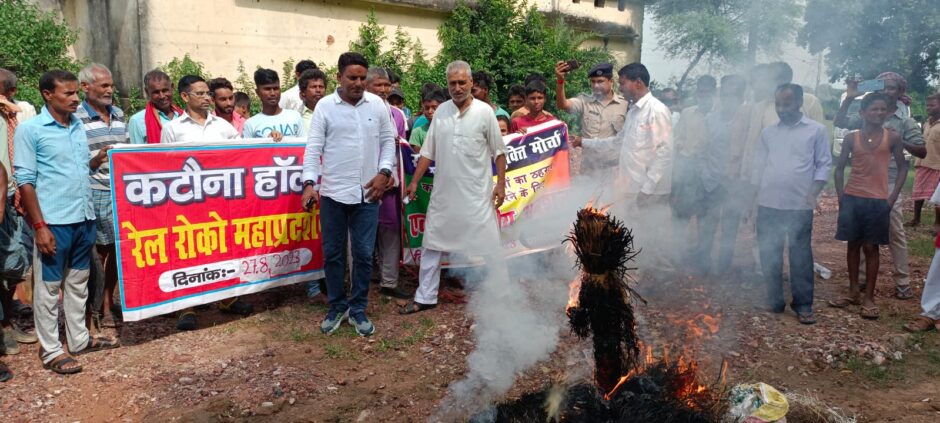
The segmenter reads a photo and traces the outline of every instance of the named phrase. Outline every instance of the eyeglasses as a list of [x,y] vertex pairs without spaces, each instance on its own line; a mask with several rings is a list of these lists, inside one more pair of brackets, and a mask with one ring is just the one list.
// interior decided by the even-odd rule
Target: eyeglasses
[[197,92],[193,91],[189,92],[188,91],[188,95],[196,97],[201,97],[205,98],[210,96],[210,92],[206,91]]

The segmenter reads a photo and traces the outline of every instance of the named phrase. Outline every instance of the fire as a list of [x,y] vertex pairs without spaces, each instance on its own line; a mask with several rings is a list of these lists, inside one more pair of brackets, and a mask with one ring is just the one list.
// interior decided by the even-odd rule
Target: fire
[[[614,388],[604,395],[605,400],[610,401],[621,387],[631,379],[651,367],[660,364],[667,366],[675,366],[678,373],[684,375],[680,381],[681,385],[675,390],[677,398],[685,403],[690,407],[696,408],[696,397],[708,391],[708,387],[695,380],[699,370],[698,363],[685,352],[674,361],[669,358],[670,349],[667,345],[663,347],[663,356],[659,359],[654,358],[652,347],[648,345],[642,345],[643,361],[638,368],[630,371],[618,381]],[[723,363],[719,382],[723,383],[728,363]]]
[[713,315],[700,313],[690,319],[683,319],[672,313],[668,313],[666,317],[674,327],[682,328],[686,335],[686,341],[693,341],[697,339],[705,337],[707,335],[715,335],[720,331],[721,317],[720,313]]
[[581,279],[577,277],[569,284],[569,299],[567,305],[567,310],[578,306],[579,303],[578,298],[580,292],[581,284]]
[[618,382],[611,391],[604,395],[604,399],[608,401],[612,398],[613,394],[615,394],[623,384],[631,378],[636,374],[636,370],[631,370],[628,374],[620,378]]

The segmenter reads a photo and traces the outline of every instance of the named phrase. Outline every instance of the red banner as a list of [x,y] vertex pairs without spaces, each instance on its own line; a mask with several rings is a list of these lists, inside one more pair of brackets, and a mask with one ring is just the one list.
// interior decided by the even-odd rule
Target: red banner
[[119,282],[125,321],[133,321],[227,298],[322,277],[323,259],[320,237],[319,211],[306,212],[301,209],[303,144],[247,144],[175,145],[135,146],[110,150],[113,207],[119,269]]

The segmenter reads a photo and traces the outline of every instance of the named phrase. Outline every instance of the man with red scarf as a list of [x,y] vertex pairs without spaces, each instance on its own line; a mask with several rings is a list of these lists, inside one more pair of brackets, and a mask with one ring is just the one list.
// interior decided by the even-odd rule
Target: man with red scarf
[[156,144],[160,143],[163,126],[176,117],[182,115],[182,110],[173,103],[173,95],[172,84],[168,75],[160,70],[152,70],[144,76],[145,93],[149,99],[144,110],[138,112],[131,117],[127,126],[127,133],[130,144]]

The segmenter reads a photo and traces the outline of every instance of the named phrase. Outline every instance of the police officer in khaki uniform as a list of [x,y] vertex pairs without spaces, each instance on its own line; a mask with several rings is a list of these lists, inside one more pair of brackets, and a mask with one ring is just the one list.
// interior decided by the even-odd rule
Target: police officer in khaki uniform
[[[613,90],[613,66],[608,63],[600,63],[593,66],[588,72],[591,88],[591,93],[582,93],[574,98],[567,98],[565,91],[565,78],[570,69],[569,62],[561,61],[556,64],[555,70],[557,86],[556,93],[556,106],[561,109],[580,118],[579,124],[582,137],[591,139],[615,137],[622,128],[628,108],[628,101]],[[616,157],[612,158],[599,156],[589,151],[581,152],[580,168],[581,172],[593,174],[617,165]],[[573,163],[573,169],[578,169],[577,151],[572,154]]]

